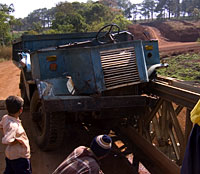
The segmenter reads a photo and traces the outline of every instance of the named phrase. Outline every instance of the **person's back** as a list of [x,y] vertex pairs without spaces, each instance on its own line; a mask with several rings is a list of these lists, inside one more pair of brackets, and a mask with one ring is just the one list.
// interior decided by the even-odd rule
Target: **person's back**
[[103,174],[103,173],[100,169],[98,162],[98,161],[107,155],[111,148],[112,141],[110,137],[106,135],[100,135],[96,137],[95,137],[92,142],[90,146],[90,148],[84,146],[80,146],[73,151],[57,168],[53,173],[54,174]]
[[97,160],[92,152],[87,147],[83,146],[80,146],[74,150],[59,166],[54,172],[53,174],[75,174],[84,173],[84,174],[88,173],[95,174],[99,174],[100,169],[98,164]]
[[19,118],[23,110],[23,101],[24,100],[19,97],[15,96],[9,96],[6,100],[6,106],[8,113],[8,115],[4,115],[0,123],[0,127],[3,131],[2,145],[3,144],[7,145],[5,152],[6,160],[6,168],[4,172],[4,174],[10,174],[15,173],[20,174],[24,173],[25,174],[30,174],[31,172],[30,157],[30,147],[28,138],[23,127]]

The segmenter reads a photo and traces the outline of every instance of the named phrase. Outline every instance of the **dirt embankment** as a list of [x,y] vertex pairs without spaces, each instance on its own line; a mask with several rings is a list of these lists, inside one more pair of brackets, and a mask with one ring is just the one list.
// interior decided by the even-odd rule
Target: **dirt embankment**
[[162,35],[163,36],[169,40],[167,41],[180,42],[196,42],[199,37],[200,39],[200,20],[198,21],[169,21],[161,22],[157,21],[149,23],[143,24],[146,25],[157,28],[161,33]]
[[195,23],[196,22],[175,21],[170,21],[168,22],[156,22],[148,23],[141,25],[138,24],[134,25],[130,25],[128,29],[135,37],[135,39],[148,40],[154,39],[158,40],[159,46],[160,56],[161,58],[166,57],[189,53],[191,52],[196,53],[200,53],[200,43],[196,42],[199,37],[200,39],[200,21]]

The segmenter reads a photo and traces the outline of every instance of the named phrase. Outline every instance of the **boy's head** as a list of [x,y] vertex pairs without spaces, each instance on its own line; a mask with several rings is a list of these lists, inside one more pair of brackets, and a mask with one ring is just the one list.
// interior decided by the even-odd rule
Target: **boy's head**
[[111,137],[110,137],[107,135],[98,135],[100,136],[96,136],[91,143],[90,147],[94,154],[99,158],[104,157],[111,149],[112,145],[112,141]]
[[6,100],[5,102],[6,108],[8,112],[8,114],[15,114],[17,113],[22,109],[24,102],[22,98],[17,96],[9,96]]

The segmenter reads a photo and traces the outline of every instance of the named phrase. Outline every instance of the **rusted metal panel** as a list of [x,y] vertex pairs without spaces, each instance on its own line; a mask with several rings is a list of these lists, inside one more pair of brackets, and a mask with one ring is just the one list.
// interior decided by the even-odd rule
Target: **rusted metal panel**
[[130,48],[117,49],[113,50],[103,51],[100,52],[101,58],[102,67],[104,75],[105,84],[107,89],[109,89],[119,85],[123,85],[125,86],[132,83],[137,82],[137,83],[141,81],[140,80],[137,66],[135,52],[134,47],[128,47]]
[[48,112],[66,111],[70,112],[85,111],[89,111],[105,109],[120,108],[132,108],[145,107],[147,102],[146,100],[147,100],[145,96],[133,95],[135,96],[132,95],[128,96],[114,96],[98,97],[78,96],[61,96],[63,97],[56,96],[48,97],[50,96],[45,96],[43,101],[45,109]]

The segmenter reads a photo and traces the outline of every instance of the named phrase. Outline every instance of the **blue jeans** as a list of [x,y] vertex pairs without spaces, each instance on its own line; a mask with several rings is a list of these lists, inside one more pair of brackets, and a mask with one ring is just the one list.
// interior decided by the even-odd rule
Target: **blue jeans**
[[24,158],[20,158],[13,160],[9,160],[8,158],[4,159],[6,160],[6,168],[4,172],[4,174],[32,174],[31,164],[29,159]]

